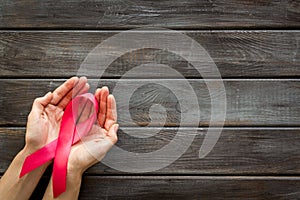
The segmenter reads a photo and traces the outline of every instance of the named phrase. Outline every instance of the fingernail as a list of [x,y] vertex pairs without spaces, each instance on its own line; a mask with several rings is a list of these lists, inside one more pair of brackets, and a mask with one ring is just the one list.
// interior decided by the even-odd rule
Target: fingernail
[[86,76],[83,76],[79,78],[82,79],[86,81],[87,81],[87,77]]
[[109,88],[106,86],[105,86],[101,88],[106,89],[107,89],[108,93],[109,92]]
[[[50,98],[50,97],[52,93],[53,92],[48,92],[48,94],[47,92],[43,98],[47,99]],[[52,99],[52,98],[51,97],[51,99]]]
[[78,83],[76,82],[80,79],[78,77],[74,76],[72,77],[68,80],[73,80],[75,84],[76,83]]

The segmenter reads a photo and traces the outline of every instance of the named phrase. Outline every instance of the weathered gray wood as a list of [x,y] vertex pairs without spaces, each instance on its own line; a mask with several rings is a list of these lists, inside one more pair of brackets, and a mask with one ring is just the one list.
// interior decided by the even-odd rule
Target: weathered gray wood
[[173,199],[245,199],[298,199],[300,196],[299,177],[230,177],[219,177],[209,176],[207,177],[195,176],[141,176],[137,177],[125,176],[116,177],[104,176],[98,176],[94,177],[84,177],[82,185],[82,188],[79,199]]
[[[117,101],[119,117],[119,122],[121,126],[128,126],[130,121],[132,121],[131,126],[144,126],[149,125],[152,116],[151,126],[160,126],[164,124],[167,126],[208,126],[210,119],[211,99],[205,84],[204,80],[200,80],[190,79],[189,81],[177,79],[153,80],[149,79],[131,80],[124,80],[120,81],[113,79],[103,79],[99,85],[108,85],[112,90],[117,82],[125,88],[118,95]],[[300,122],[300,82],[296,79],[291,80],[285,79],[229,79],[224,81],[227,98],[227,113],[225,123],[226,126],[298,126]],[[0,80],[1,91],[0,92],[0,125],[13,125],[24,126],[34,98],[41,96],[57,87],[64,80],[52,79],[5,79]],[[198,102],[192,102],[182,107],[183,102],[179,102],[178,97],[173,94],[174,92],[161,85],[161,83],[168,83],[175,86],[177,92],[186,94],[186,89],[182,84],[186,83],[191,85],[197,95]],[[196,108],[199,103],[201,117],[199,125],[186,120],[183,124],[181,116],[186,117],[192,117],[188,113]],[[126,115],[126,103],[119,102],[126,97],[130,97],[129,106],[130,116]],[[168,114],[166,119],[166,123],[164,123],[165,116],[162,108],[155,106],[155,109],[150,109],[153,104],[160,104],[165,107]],[[135,91],[129,91],[132,85],[141,86]],[[90,80],[91,85],[97,86],[97,80]],[[185,100],[190,100],[192,96],[187,96]],[[149,117],[149,108],[152,113]],[[205,80],[212,82],[216,80]]]
[[18,152],[23,148],[25,139],[24,134],[25,136],[25,130],[23,129],[17,129],[11,128],[13,129],[7,128],[0,128],[0,138],[1,136],[0,143],[0,167],[1,171],[0,173],[2,173],[6,170],[13,159]]
[[[209,175],[216,174],[238,175],[242,174],[255,175],[261,174],[275,175],[279,174],[290,175],[300,174],[300,128],[225,128],[213,150],[203,159],[198,159],[199,150],[208,129],[198,129],[184,128],[182,132],[187,135],[197,132],[198,135],[195,137],[194,141],[185,153],[176,161],[167,167],[151,173],[158,174],[205,174]],[[157,128],[127,128],[121,127],[118,133],[119,140],[117,146],[128,151],[142,153],[151,152],[159,149],[168,144],[178,132],[175,128],[165,128],[161,131]],[[0,128],[0,173],[4,172],[15,155],[24,145],[25,128]],[[86,174],[124,174],[124,172],[118,171],[100,163],[87,170]],[[130,136],[131,133],[136,135],[156,132],[158,133],[152,137],[142,139]],[[127,165],[126,161],[120,159],[119,166]],[[166,162],[161,159],[156,162]]]
[[[103,75],[106,79],[101,81],[100,85],[108,85],[112,90],[119,80],[109,78],[118,78],[131,69],[136,66],[153,62],[168,65],[175,69],[186,78],[195,78],[188,81],[195,91],[199,101],[185,107],[179,106],[177,98],[167,89],[152,83],[159,83],[153,78],[173,78],[163,82],[170,82],[182,93],[186,90],[181,84],[186,80],[180,80],[159,68],[154,75],[133,73],[120,83],[125,86],[123,97],[132,96],[130,103],[131,116],[137,125],[146,126],[153,119],[149,127],[133,128],[125,116],[125,104],[118,103],[119,122],[121,126],[117,145],[124,149],[141,153],[157,150],[170,142],[178,131],[175,127],[165,128],[154,136],[146,139],[134,138],[128,134],[137,135],[160,130],[156,126],[162,126],[161,111],[153,110],[153,114],[149,116],[149,107],[154,104],[162,104],[168,112],[167,120],[165,126],[186,126],[183,130],[184,134],[191,134],[196,130],[198,134],[186,153],[169,166],[149,175],[135,176],[114,170],[100,163],[89,169],[84,176],[80,195],[81,199],[300,199],[299,175],[300,171],[300,127],[300,79],[277,79],[271,80],[256,78],[298,78],[300,74],[300,31],[300,3],[288,0],[267,2],[259,1],[241,1],[235,0],[206,2],[194,0],[188,1],[105,0],[93,1],[25,1],[21,2],[4,0],[0,6],[0,29],[25,29],[21,31],[0,31],[0,79],[0,100],[0,126],[8,126],[0,128],[0,174],[4,172],[15,155],[24,145],[25,122],[33,99],[56,87],[63,80],[41,79],[33,78],[65,78],[76,75],[83,60],[92,49],[104,40],[118,33],[120,29],[127,29],[146,26],[163,27],[179,29],[202,45],[209,53],[217,65],[223,77],[228,79],[224,82],[227,96],[227,117],[224,126],[236,126],[224,129],[218,142],[208,156],[202,159],[198,158],[199,149],[207,132],[207,128],[193,128],[187,126],[209,126],[210,116],[210,98],[204,82],[191,65],[180,57],[164,50],[146,49],[131,52],[115,60]],[[200,123],[188,123],[180,124],[180,115],[196,108],[199,103],[201,111]],[[43,177],[41,183],[31,199],[41,199],[43,192],[49,181],[49,177]],[[149,84],[140,88],[133,94],[128,88],[136,83]],[[84,72],[91,77],[97,77],[97,68]],[[63,31],[60,29],[94,29],[99,31]],[[59,31],[24,31],[28,29],[56,29]],[[232,31],[218,30],[206,31],[200,29],[239,29]],[[107,67],[100,61],[99,68]],[[114,28],[118,31],[100,31]],[[255,78],[253,79],[229,79],[227,78]],[[125,161],[120,161],[120,166],[126,165]],[[9,78],[29,78],[27,80]],[[261,29],[254,32],[248,29]],[[196,31],[186,31],[191,28]],[[166,162],[161,159],[156,162]],[[18,128],[9,126],[22,126]],[[270,29],[281,29],[276,31]]]
[[[186,34],[201,44],[208,52],[217,65],[222,77],[277,77],[300,76],[300,31],[185,31]],[[66,77],[76,75],[81,64],[89,52],[104,40],[120,32],[113,32],[53,31],[26,31],[16,32],[12,31],[4,32],[0,32],[0,77]],[[146,63],[154,63],[165,64],[175,69],[185,77],[196,78],[200,77],[199,73],[185,60],[177,55],[163,50],[147,49],[143,49],[125,54],[116,60],[107,69],[103,62],[99,61],[97,68],[89,68],[85,74],[96,77],[100,76],[99,69],[106,70],[103,77],[119,77],[134,67]],[[156,76],[160,78],[165,77],[175,77],[158,68]],[[145,77],[144,74],[132,72],[128,78],[136,78]],[[166,37],[166,47],[168,41]]]
[[185,28],[195,28],[199,29],[208,28],[274,28],[300,27],[300,15],[299,13],[300,7],[298,2],[285,0],[268,2],[264,1],[247,1],[233,0],[227,1],[223,0],[211,1],[207,1],[187,0],[183,1],[177,0],[173,1],[165,0],[161,1],[131,0],[127,0],[123,1],[119,0],[107,1],[103,0],[95,1],[85,1],[73,0],[65,2],[41,1],[36,0],[28,1],[5,0],[1,3],[0,10],[0,28],[78,28],[85,29],[89,28],[96,29],[101,29],[106,28],[111,29],[130,28],[144,26],[159,26],[182,29]]
[[[79,197],[79,200],[89,199],[147,199],[151,200],[156,199],[176,199],[180,200],[185,199],[231,199],[256,199],[300,199],[299,177],[295,176],[282,177],[266,176],[84,176],[83,179]],[[40,184],[30,199],[42,199],[44,191],[49,181],[49,177],[43,177]]]

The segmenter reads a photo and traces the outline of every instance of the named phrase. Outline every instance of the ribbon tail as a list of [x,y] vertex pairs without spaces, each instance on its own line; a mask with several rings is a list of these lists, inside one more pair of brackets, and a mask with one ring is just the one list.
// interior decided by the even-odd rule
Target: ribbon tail
[[74,136],[75,129],[76,125],[73,117],[73,113],[71,112],[72,106],[71,108],[67,108],[64,114],[60,131],[57,144],[54,161],[52,176],[53,194],[54,198],[58,197],[60,194],[66,191],[66,187],[67,169],[68,160]]
[[20,178],[22,177],[33,170],[39,167],[45,163],[53,159],[55,155],[55,151],[57,144],[57,139],[56,139],[42,148],[31,154],[32,155],[27,156],[22,167],[19,177]]

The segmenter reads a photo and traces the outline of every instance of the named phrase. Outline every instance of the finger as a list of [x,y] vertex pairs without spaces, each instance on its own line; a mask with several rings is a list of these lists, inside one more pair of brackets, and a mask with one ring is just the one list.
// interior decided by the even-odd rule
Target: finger
[[73,89],[73,87],[77,84],[79,80],[78,77],[72,77],[66,81],[56,89],[53,93],[53,98],[51,102],[51,104],[56,105],[67,95],[69,91]]
[[100,103],[100,96],[101,88],[97,88],[94,95],[98,103],[99,101]]
[[107,108],[105,124],[104,128],[107,130],[109,130],[112,125],[117,123],[117,111],[116,102],[114,97],[111,93],[107,98]]
[[79,95],[87,93],[89,91],[90,87],[89,83],[86,83],[82,89],[76,94],[73,96],[73,98]]
[[107,134],[108,137],[113,144],[115,144],[117,141],[118,140],[117,133],[119,126],[118,124],[115,124],[111,126]]
[[72,94],[73,94],[72,98],[73,98],[81,94],[86,93],[89,89],[90,87],[88,83],[87,82],[87,78],[85,77],[80,77],[79,82],[75,87],[73,90]]
[[99,107],[98,118],[98,122],[101,127],[104,127],[104,125],[106,117],[107,102],[107,98],[109,93],[109,91],[107,87],[102,87],[99,96],[100,94],[99,99]]
[[50,92],[48,92],[45,96],[41,97],[35,99],[32,106],[32,110],[31,112],[38,115],[42,115],[41,114],[44,110],[45,107],[50,103],[53,98],[53,94]]
[[78,81],[76,85],[68,91],[68,92],[60,101],[57,105],[59,108],[64,109],[67,105],[72,99],[73,98],[79,94],[81,94],[89,89],[89,84],[88,86],[86,77],[81,77]]
[[94,95],[97,101],[99,106],[98,106],[97,121],[100,127],[99,117],[100,107],[100,98],[101,88],[97,88]]

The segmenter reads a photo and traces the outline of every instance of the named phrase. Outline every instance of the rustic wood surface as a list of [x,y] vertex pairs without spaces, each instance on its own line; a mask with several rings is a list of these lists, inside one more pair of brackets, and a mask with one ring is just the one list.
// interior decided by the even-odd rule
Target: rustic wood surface
[[[87,76],[92,87],[107,85],[113,91],[120,83],[124,88],[120,98],[130,97],[129,105],[130,117],[126,112],[126,105],[117,98],[120,128],[118,146],[126,150],[141,153],[151,152],[169,144],[177,133],[179,125],[186,136],[197,133],[193,142],[184,154],[172,164],[162,169],[149,173],[136,174],[121,172],[100,163],[87,170],[83,178],[80,199],[300,199],[300,193],[300,137],[300,2],[291,0],[271,1],[255,0],[251,1],[243,0],[190,1],[109,0],[85,1],[73,0],[67,1],[33,0],[29,1],[3,0],[0,5],[0,176],[4,173],[12,159],[23,146],[27,117],[34,99],[52,90],[67,78],[78,74],[81,64],[90,51],[103,41],[125,30],[142,27],[163,27],[177,30],[192,38],[203,46],[216,64],[224,81],[227,103],[227,112],[224,129],[215,147],[205,158],[199,159],[199,150],[208,129],[211,111],[211,98],[204,81],[219,81],[212,77],[208,80],[203,80],[201,76],[188,61],[177,55],[166,50],[146,48],[125,53],[107,67],[101,60],[96,67],[81,72]],[[177,77],[159,67],[152,75],[134,72],[119,80],[125,73],[137,66],[150,63],[165,64],[178,71],[184,77]],[[177,96],[169,89],[160,85],[162,83],[171,83],[182,95],[187,94],[184,83],[189,83],[193,88],[198,100],[185,106],[181,105]],[[199,123],[189,122],[180,123],[183,115],[196,108],[199,103],[201,115]],[[31,198],[40,200],[49,181],[51,169],[49,168]],[[157,133],[150,138],[137,138],[132,136],[150,134]],[[151,106],[159,103],[167,112],[166,117],[162,110]],[[130,91],[130,87],[136,84],[141,86],[135,91]],[[99,84],[99,69],[105,71]],[[125,161],[120,160],[119,165],[127,165]],[[186,101],[191,99],[190,95],[186,95]],[[223,93],[216,93],[215,98]]]
[[[298,199],[299,195],[299,177],[289,176],[290,177],[266,176],[201,176],[84,176],[80,195],[80,199],[150,199],[148,200],[157,199],[190,199],[238,199],[236,200],[245,199]],[[46,187],[49,178],[44,178],[39,188],[41,192]],[[41,199],[43,194],[38,192],[33,195],[32,199]]]
[[[173,93],[169,88],[153,84],[158,82],[158,80],[141,79],[137,80],[125,80],[105,79],[100,81],[99,86],[106,85],[113,89],[117,82],[124,86],[122,93],[120,98],[131,97],[129,104],[129,110],[132,115],[126,115],[126,105],[118,103],[121,99],[117,98],[117,102],[119,117],[119,122],[121,126],[144,126],[148,125],[159,126],[208,126],[211,118],[211,105],[210,96],[204,80],[188,79],[197,96],[198,101],[185,105]],[[224,85],[226,90],[227,106],[227,110],[225,124],[227,126],[297,126],[300,122],[300,83],[298,79],[230,79],[226,79]],[[1,79],[0,86],[5,89],[0,91],[0,112],[2,113],[0,117],[0,124],[7,126],[24,126],[34,98],[38,97],[53,89],[63,82],[63,80],[57,79]],[[187,94],[183,85],[188,80],[176,79],[166,79],[164,80],[159,80],[159,83],[167,82],[173,84],[178,92],[182,92],[182,95]],[[180,117],[193,117],[188,113],[193,110],[199,104],[201,118],[199,124],[193,124],[187,120],[183,121]],[[160,104],[166,109],[167,115],[159,109],[151,110],[153,114],[149,116],[149,110],[153,104]],[[146,86],[134,91],[130,90],[131,85],[137,85]],[[91,87],[97,86],[98,80],[90,80]],[[217,80],[205,80],[213,82]],[[154,116],[151,121],[150,116]],[[161,120],[166,118],[166,122]],[[183,104],[183,108],[179,106]]]
[[145,26],[156,26],[180,29],[244,28],[300,28],[300,6],[298,1],[278,0],[268,2],[260,0],[251,1],[241,0],[231,0],[227,1],[223,0],[211,1],[183,0],[166,0],[158,1],[136,0],[86,1],[74,0],[59,2],[49,0],[45,1],[34,0],[30,1],[5,0],[1,2],[0,13],[0,28],[50,28],[109,29],[118,29],[131,28]]
[[[209,175],[213,174],[224,175],[278,175],[293,175],[300,174],[300,128],[225,128],[222,133],[216,145],[207,157],[200,159],[198,157],[200,147],[207,132],[207,128],[201,129],[183,128],[182,132],[187,135],[198,132],[192,144],[184,154],[176,161],[169,166],[149,174],[182,174],[196,174]],[[178,130],[174,128],[139,128],[122,128],[118,131],[119,141],[116,145],[127,151],[142,153],[151,152],[159,149],[168,144],[174,137]],[[1,158],[0,169],[0,173],[3,173],[15,155],[24,145],[25,128],[0,128],[0,143],[1,147],[0,152]],[[86,173],[92,175],[99,174],[103,175],[108,174],[128,174],[113,169],[101,163],[99,163],[88,170]],[[143,139],[132,137],[131,134],[140,134],[151,133],[153,132],[158,133],[149,138],[143,138]],[[126,162],[120,161],[120,166],[126,165]],[[156,162],[164,162],[161,159]]]
[[[182,31],[188,36],[200,43],[210,55],[216,64],[223,78],[250,77],[291,77],[300,76],[300,31]],[[110,31],[31,31],[2,31],[0,34],[0,77],[15,77],[19,78],[28,77],[50,77],[63,78],[77,74],[81,64],[90,51],[103,41],[108,38],[119,33],[119,31],[114,32]],[[97,68],[90,68],[85,73],[86,75],[98,77],[99,69],[105,70],[103,77],[113,77],[118,78],[132,68],[145,63],[153,63],[166,64],[175,69],[186,78],[200,78],[199,74],[186,60],[175,54],[163,50],[153,49],[143,49],[125,54],[116,60],[107,68],[99,61]],[[166,73],[158,67],[156,76],[160,78],[170,78],[173,74]],[[153,78],[140,73],[131,73],[128,78],[139,78],[144,77]]]
[[85,177],[80,199],[97,199],[101,198],[122,199],[153,199],[157,198],[166,199],[266,199],[266,197],[272,199],[297,199],[299,196],[299,177],[250,177],[231,176],[225,177],[212,176],[204,177],[193,176],[175,177],[177,176],[151,177],[144,176],[138,177],[125,177],[121,176],[111,177],[106,177],[100,176],[98,177]]

